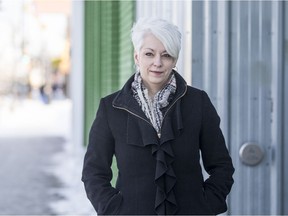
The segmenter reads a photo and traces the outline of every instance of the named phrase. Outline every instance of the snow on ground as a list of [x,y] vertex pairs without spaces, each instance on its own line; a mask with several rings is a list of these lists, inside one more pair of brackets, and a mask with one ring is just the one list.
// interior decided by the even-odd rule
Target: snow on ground
[[0,98],[0,136],[44,136],[59,136],[70,137],[71,117],[71,112],[72,106],[70,100],[64,100],[54,101],[48,105],[43,104],[41,101],[35,100],[23,99],[25,100],[14,100],[7,98]]
[[64,183],[64,187],[59,190],[59,188],[50,192],[59,194],[65,197],[65,199],[59,200],[50,204],[51,208],[59,214],[64,215],[70,214],[77,215],[96,215],[95,211],[94,211],[92,206],[88,200],[85,193],[83,184],[80,180],[83,161],[84,151],[80,152],[74,152],[70,145],[65,144],[65,151],[58,154],[53,159],[58,166],[47,172],[49,172],[54,174]]
[[75,147],[71,139],[71,118],[72,104],[69,99],[52,101],[49,105],[44,104],[40,101],[27,99],[23,100],[12,100],[9,98],[0,98],[0,137],[13,137],[17,136],[21,137],[25,136],[59,136],[64,137],[66,141],[64,147],[64,151],[58,153],[52,159],[55,166],[48,167],[46,171],[53,174],[63,183],[63,187],[60,189],[51,190],[51,193],[55,193],[64,198],[51,203],[50,204],[51,208],[59,215],[96,215],[96,214],[86,196],[83,184],[81,181],[81,174],[83,162],[83,158],[85,149],[82,147]]

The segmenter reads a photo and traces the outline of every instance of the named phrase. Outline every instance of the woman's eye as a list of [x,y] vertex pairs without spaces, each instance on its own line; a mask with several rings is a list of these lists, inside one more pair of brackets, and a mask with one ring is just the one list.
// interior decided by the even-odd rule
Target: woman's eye
[[144,55],[149,56],[153,56],[153,54],[151,53],[147,53]]
[[168,54],[163,54],[163,57],[168,58],[172,57]]

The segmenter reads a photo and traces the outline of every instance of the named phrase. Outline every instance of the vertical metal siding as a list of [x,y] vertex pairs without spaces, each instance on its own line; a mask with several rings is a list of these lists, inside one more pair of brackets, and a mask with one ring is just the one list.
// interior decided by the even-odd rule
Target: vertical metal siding
[[192,85],[198,88],[201,88],[203,83],[203,72],[204,66],[203,62],[204,58],[203,59],[204,30],[203,19],[204,21],[203,15],[204,17],[204,6],[203,2],[199,1],[195,1],[192,5],[192,68],[193,78]]
[[228,87],[228,41],[228,3],[225,1],[196,1],[192,3],[192,86],[203,89],[207,92],[216,108],[221,118],[221,127],[226,138],[228,137],[228,98],[229,92],[227,91]]
[[286,204],[282,202],[283,200],[282,191],[284,190],[283,185],[284,187],[282,167],[284,159],[282,153],[285,148],[285,144],[283,141],[283,133],[282,129],[284,124],[283,117],[284,117],[283,106],[284,108],[283,94],[286,94],[283,91],[283,83],[285,71],[283,66],[284,60],[283,55],[285,51],[284,49],[284,44],[285,32],[283,27],[285,27],[284,23],[288,23],[285,21],[284,6],[288,3],[283,1],[278,3],[272,2],[271,9],[271,31],[269,32],[271,35],[271,64],[272,74],[271,72],[272,85],[271,90],[272,100],[271,133],[271,148],[273,152],[274,158],[272,158],[271,181],[271,200],[274,200],[271,204],[271,214],[284,214],[282,205]]
[[[227,141],[236,170],[234,175],[235,183],[229,198],[229,214],[287,214],[287,206],[283,203],[287,203],[287,187],[284,183],[287,179],[287,171],[283,172],[283,165],[287,166],[287,159],[283,159],[283,151],[287,151],[287,135],[284,135],[283,125],[287,128],[287,117],[283,120],[283,109],[287,109],[287,78],[283,82],[285,71],[287,72],[287,42],[285,51],[283,42],[284,28],[287,36],[287,15],[283,12],[283,8],[287,9],[287,2],[281,1],[192,1],[192,85],[207,91],[222,120],[221,126]],[[258,166],[246,166],[239,160],[239,150],[243,144],[249,141],[257,143],[265,152],[263,161]],[[285,61],[286,69],[283,69],[283,61]]]
[[284,33],[284,37],[282,46],[284,50],[283,53],[283,71],[284,75],[283,82],[283,94],[281,100],[282,102],[283,100],[283,107],[282,111],[283,121],[282,127],[283,141],[284,146],[283,147],[282,156],[283,160],[283,164],[281,172],[283,172],[282,189],[282,194],[281,192],[282,198],[282,209],[281,213],[285,215],[288,215],[288,184],[287,186],[288,178],[288,156],[287,158],[288,152],[288,2],[284,2],[283,9],[284,22],[282,24],[281,29],[282,27]]
[[[281,80],[283,76],[281,64],[281,55],[282,49],[281,45],[282,37],[282,32],[280,28],[283,16],[282,9],[282,2],[260,1],[250,1],[246,2],[235,2],[231,3],[231,26],[232,33],[231,38],[231,110],[230,116],[231,128],[230,138],[232,155],[237,171],[235,174],[236,183],[231,194],[231,214],[279,214],[281,209],[281,185],[281,162],[282,158],[280,153],[282,148],[281,137],[281,109],[282,105],[280,100],[282,92],[281,88]],[[265,156],[261,164],[254,167],[248,167],[240,162],[238,153],[241,146],[248,141],[255,142],[264,150]]]
[[[269,180],[270,172],[269,157],[266,155],[264,163],[255,167],[248,167],[242,164],[239,159],[239,149],[247,141],[255,142],[263,148],[268,153],[271,137],[270,124],[266,122],[271,120],[270,106],[263,104],[265,98],[272,98],[269,94],[270,79],[265,78],[271,70],[271,59],[262,57],[263,46],[268,52],[271,45],[271,39],[266,39],[260,36],[268,32],[271,24],[263,25],[263,9],[259,2],[238,2],[232,4],[231,14],[235,15],[231,17],[232,21],[231,23],[232,31],[231,43],[233,47],[231,54],[231,137],[231,150],[235,165],[238,171],[235,174],[236,183],[234,186],[231,198],[231,205],[232,213],[241,214],[262,214],[270,212],[270,178]],[[266,16],[270,16],[271,12],[267,11]]]

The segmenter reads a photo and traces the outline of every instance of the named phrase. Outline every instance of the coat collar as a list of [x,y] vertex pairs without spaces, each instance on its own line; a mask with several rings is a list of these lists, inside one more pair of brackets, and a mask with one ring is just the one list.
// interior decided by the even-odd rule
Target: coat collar
[[[131,89],[131,85],[134,79],[134,73],[128,80],[122,89],[118,93],[114,99],[112,103],[113,107],[120,109],[125,110],[133,116],[128,115],[127,130],[127,143],[137,145],[147,145],[159,143],[159,139],[155,130],[149,120],[146,116],[133,96],[133,93]],[[160,144],[166,142],[175,138],[183,127],[182,122],[182,118],[179,99],[184,96],[187,90],[187,85],[184,79],[175,71],[174,71],[176,79],[177,87],[174,99],[169,105],[163,119],[163,125],[162,123],[161,133]],[[169,111],[173,109],[173,113]]]
[[[136,100],[134,99],[132,90],[131,89],[131,85],[134,80],[134,73],[128,80],[123,87],[118,93],[112,103],[114,107],[123,108],[135,113],[140,116],[144,117],[145,115],[142,111]],[[180,74],[173,70],[173,71],[175,75],[177,86],[177,88],[174,99],[169,105],[169,106],[173,105],[174,100],[177,100],[184,95],[187,89],[187,85],[185,80],[184,80]]]

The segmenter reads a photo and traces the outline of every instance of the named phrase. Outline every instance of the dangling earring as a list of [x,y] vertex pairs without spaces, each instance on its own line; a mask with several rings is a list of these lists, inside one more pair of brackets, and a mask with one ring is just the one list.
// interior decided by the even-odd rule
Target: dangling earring
[[174,70],[177,72],[178,72],[178,69],[176,65],[175,65],[173,69]]

